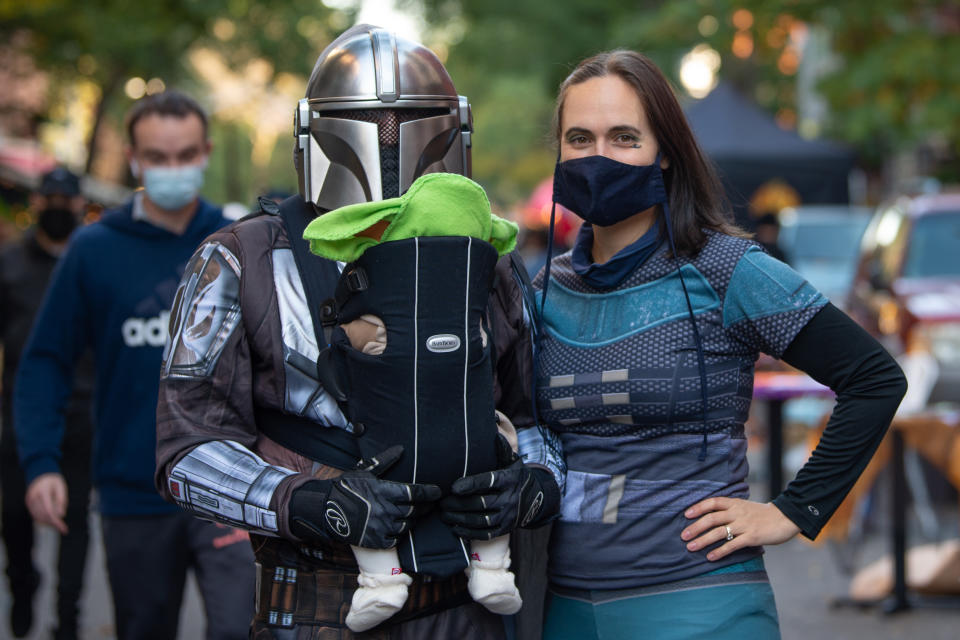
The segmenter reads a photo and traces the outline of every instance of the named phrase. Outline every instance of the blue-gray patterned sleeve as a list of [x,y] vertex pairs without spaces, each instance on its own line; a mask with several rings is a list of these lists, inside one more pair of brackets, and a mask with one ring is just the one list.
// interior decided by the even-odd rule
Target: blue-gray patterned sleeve
[[827,303],[827,299],[799,274],[787,265],[763,252],[759,247],[751,247],[740,259],[735,268],[723,302],[723,323],[725,328],[733,337],[751,347],[779,359],[798,333]]

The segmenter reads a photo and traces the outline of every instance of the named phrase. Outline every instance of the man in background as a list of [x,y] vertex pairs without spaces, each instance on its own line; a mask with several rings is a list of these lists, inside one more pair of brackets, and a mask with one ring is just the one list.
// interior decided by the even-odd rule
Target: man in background
[[254,603],[254,562],[248,541],[228,528],[202,521],[164,502],[153,486],[158,376],[173,297],[189,256],[204,238],[227,223],[220,210],[198,197],[210,149],[206,115],[195,101],[182,93],[170,91],[139,100],[128,113],[128,158],[132,173],[143,186],[126,205],[105,213],[99,222],[78,230],[57,268],[21,362],[14,395],[14,422],[27,483],[26,502],[36,521],[63,528],[68,488],[60,464],[63,423],[61,412],[71,387],[73,363],[86,346],[94,347],[96,375],[93,482],[98,494],[108,572],[119,639],[175,639],[187,568],[195,569],[207,616],[207,638],[245,638]]
[[[41,577],[33,562],[34,526],[24,499],[25,489],[24,474],[17,458],[12,414],[14,379],[19,360],[51,275],[83,213],[85,204],[78,177],[65,168],[56,168],[43,176],[38,192],[31,196],[31,209],[35,212],[37,224],[18,241],[5,248],[0,255],[0,343],[3,349],[2,400],[2,434],[0,438],[0,493],[2,497],[2,536],[7,558],[6,572],[9,580],[12,603],[9,622],[13,637],[27,636],[33,625],[33,599]],[[64,415],[65,430],[61,447],[63,454],[60,465],[68,487],[67,503],[57,562],[57,627],[53,636],[55,640],[77,639],[79,602],[89,539],[87,522],[90,488],[92,360],[85,356],[76,371],[73,391]]]
[[779,246],[778,242],[780,227],[779,220],[776,213],[766,213],[758,218],[755,223],[755,240],[762,245],[765,250],[773,257],[783,262],[787,262],[787,258]]

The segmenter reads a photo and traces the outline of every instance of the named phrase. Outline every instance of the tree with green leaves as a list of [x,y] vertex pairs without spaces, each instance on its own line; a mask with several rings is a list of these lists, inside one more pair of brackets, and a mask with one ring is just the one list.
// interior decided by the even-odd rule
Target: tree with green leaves
[[658,3],[647,0],[571,0],[559,3],[542,0],[515,1],[423,0],[430,27],[425,38],[429,45],[432,38],[450,40],[447,67],[459,91],[471,98],[475,119],[474,177],[488,188],[496,201],[511,203],[525,197],[538,182],[551,173],[555,158],[550,121],[557,87],[579,60],[608,46],[616,25],[632,13],[642,12]]
[[801,127],[801,133],[822,135],[852,143],[869,166],[878,167],[892,154],[924,144],[938,161],[933,169],[956,181],[960,150],[960,67],[954,62],[960,55],[960,6],[949,0],[891,0],[836,2],[821,0],[677,0],[668,3],[576,0],[560,3],[543,0],[424,0],[429,21],[440,34],[453,30],[460,38],[450,43],[449,66],[460,90],[473,99],[477,122],[476,175],[502,198],[509,200],[530,189],[539,177],[548,175],[552,164],[548,121],[555,89],[576,62],[594,52],[621,47],[639,50],[651,57],[677,84],[681,57],[694,46],[704,42],[722,54],[721,77],[773,113],[780,113],[783,126],[804,125],[797,117],[804,91],[798,92],[798,76],[806,54],[820,53],[811,88],[826,102],[826,114],[816,127]]
[[[866,163],[877,165],[891,154],[923,145],[937,149],[946,163],[939,168],[956,167],[960,144],[960,68],[954,62],[960,54],[960,6],[949,0],[884,0],[835,3],[824,0],[694,0],[665,3],[654,15],[623,24],[623,30],[634,33],[637,41],[655,47],[687,47],[706,40],[723,55],[724,73],[767,108],[798,110],[797,73],[805,63],[817,64],[815,88],[829,106],[823,134],[852,143]],[[752,42],[750,54],[740,59],[732,52],[737,35]],[[708,35],[703,35],[701,22],[706,15],[714,16],[717,27]],[[749,12],[738,28],[734,19],[737,10]],[[819,64],[802,59],[808,55],[819,57]]]
[[317,0],[279,0],[268,5],[250,0],[175,0],[159,3],[133,3],[121,0],[76,3],[65,0],[34,0],[30,2],[0,2],[0,38],[7,42],[13,33],[28,33],[26,50],[41,68],[52,76],[54,89],[81,77],[90,80],[101,89],[88,146],[87,171],[95,162],[97,137],[107,114],[120,115],[130,104],[122,90],[129,77],[162,78],[167,86],[177,84],[197,87],[196,76],[188,64],[188,53],[201,47],[216,52],[230,69],[244,70],[254,60],[267,60],[270,74],[308,74],[320,50],[353,19],[348,13],[330,8]]

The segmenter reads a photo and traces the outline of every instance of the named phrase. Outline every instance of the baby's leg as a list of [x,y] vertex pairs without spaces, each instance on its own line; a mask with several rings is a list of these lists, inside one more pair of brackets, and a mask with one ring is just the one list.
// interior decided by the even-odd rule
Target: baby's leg
[[514,574],[509,571],[510,561],[509,534],[487,541],[471,540],[471,558],[470,565],[466,570],[468,578],[468,589],[472,598],[493,612],[502,615],[514,614],[522,607],[522,600],[514,580]]
[[353,631],[358,633],[374,627],[390,617],[403,607],[408,595],[408,586],[412,581],[411,577],[402,573],[396,549],[371,549],[351,546],[360,570],[358,578],[359,588],[354,592],[350,610],[346,617],[346,624]]

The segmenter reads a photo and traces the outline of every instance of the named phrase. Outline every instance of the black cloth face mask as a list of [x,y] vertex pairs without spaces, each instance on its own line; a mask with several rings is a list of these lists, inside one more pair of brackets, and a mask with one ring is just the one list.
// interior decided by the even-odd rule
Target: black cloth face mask
[[67,239],[72,232],[76,227],[78,223],[77,219],[73,212],[67,209],[55,207],[51,207],[43,210],[39,213],[37,220],[37,224],[47,237],[56,242]]
[[619,162],[603,156],[591,156],[556,163],[554,178],[553,201],[573,211],[586,221],[597,226],[611,226],[655,205],[667,202],[667,195],[660,166],[660,153],[651,165],[632,165]]

